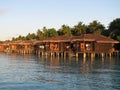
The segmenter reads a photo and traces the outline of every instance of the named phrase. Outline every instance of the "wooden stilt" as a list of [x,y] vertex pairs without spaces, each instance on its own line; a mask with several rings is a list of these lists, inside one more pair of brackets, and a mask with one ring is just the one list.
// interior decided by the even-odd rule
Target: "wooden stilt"
[[51,51],[50,55],[53,56],[53,53]]
[[95,55],[94,53],[91,53],[91,57],[92,59],[96,56]]
[[60,54],[61,53],[57,53],[58,58]]
[[42,57],[44,54],[44,52],[42,52]]
[[104,58],[104,53],[101,53],[102,58]]
[[62,51],[61,54],[62,58],[64,55]]
[[109,54],[110,58],[112,55],[110,52]]
[[70,51],[69,53],[69,57],[72,57],[72,53]]
[[76,52],[76,58],[78,58],[78,52]]
[[40,55],[40,51],[38,51],[39,56]]
[[117,53],[117,56],[119,56],[119,52],[115,52]]
[[64,52],[64,58],[66,58],[66,52]]
[[46,51],[45,55],[48,56],[48,53]]
[[83,53],[83,57],[86,58],[86,53]]

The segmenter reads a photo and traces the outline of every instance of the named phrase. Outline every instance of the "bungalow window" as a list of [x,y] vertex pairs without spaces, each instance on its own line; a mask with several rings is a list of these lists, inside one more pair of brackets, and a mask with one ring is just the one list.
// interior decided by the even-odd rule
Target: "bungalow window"
[[59,48],[58,43],[51,43],[50,46],[50,50],[54,50],[53,51],[59,50]]
[[86,46],[86,50],[89,51],[91,50],[91,44],[87,43]]
[[54,50],[58,50],[59,48],[58,49],[58,45],[57,42],[54,46]]
[[39,47],[39,48],[44,49],[44,46],[42,45],[40,46]]
[[26,49],[29,47],[26,45],[23,47]]

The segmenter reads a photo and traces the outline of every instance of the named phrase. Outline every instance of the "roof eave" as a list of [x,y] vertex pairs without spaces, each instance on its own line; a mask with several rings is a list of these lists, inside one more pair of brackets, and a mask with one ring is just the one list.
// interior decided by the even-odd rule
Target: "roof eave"
[[120,42],[116,41],[95,41],[98,43],[112,43],[116,44]]

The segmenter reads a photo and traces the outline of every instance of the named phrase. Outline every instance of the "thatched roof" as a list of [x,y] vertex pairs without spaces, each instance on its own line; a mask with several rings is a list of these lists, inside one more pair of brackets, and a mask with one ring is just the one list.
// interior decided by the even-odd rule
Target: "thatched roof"
[[108,37],[98,34],[84,34],[84,36],[85,40],[89,40],[92,39],[98,43],[119,43],[119,42]]
[[31,40],[19,41],[15,41],[11,42],[1,43],[1,45],[12,45],[10,44],[15,45],[32,45],[43,44],[47,42],[69,42],[84,41],[94,42],[101,43],[119,43],[119,42],[108,37],[102,36],[104,35],[94,34],[84,34],[80,36],[59,36],[47,38],[40,40]]
[[[90,42],[94,41],[98,43],[119,43],[119,42],[108,37],[102,36],[104,35],[96,34],[84,34],[80,36],[60,36],[48,38],[42,40],[42,42],[68,42],[81,41],[90,41]],[[40,40],[40,42],[41,42],[41,41]]]
[[55,36],[57,37],[53,37],[47,38],[42,40],[42,42],[70,42],[72,37],[68,36]]
[[78,36],[73,36],[71,40],[72,42],[77,41],[96,41],[94,40],[96,39],[92,38],[85,37],[85,33],[84,35]]
[[7,43],[10,45],[30,45],[35,44],[33,43],[37,40],[17,40],[19,41],[14,41]]

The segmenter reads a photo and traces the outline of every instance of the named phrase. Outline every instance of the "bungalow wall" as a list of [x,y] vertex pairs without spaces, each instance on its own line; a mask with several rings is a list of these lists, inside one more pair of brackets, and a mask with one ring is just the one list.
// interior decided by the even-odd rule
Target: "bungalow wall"
[[[82,53],[84,52],[89,53],[93,53],[91,52],[98,53],[109,53],[113,48],[113,44],[109,43],[98,43],[94,41],[79,41],[69,42],[65,41],[67,42],[45,42],[39,43],[34,46],[34,49],[37,53],[42,52],[49,52],[47,53],[52,52],[62,52],[60,53],[65,52],[73,52],[77,53],[75,52]],[[24,48],[25,50],[25,47],[28,48],[28,46],[25,46]]]
[[0,45],[0,51],[3,51],[4,50],[4,46],[2,45]]
[[3,45],[3,49],[5,50],[2,51],[6,52],[9,52],[10,50],[10,48],[8,44],[7,45]]
[[94,51],[94,42],[84,41],[86,42],[80,41],[82,42],[77,41],[79,42],[73,42],[71,45],[71,50],[74,52],[82,52],[80,53],[86,52],[90,52]]
[[60,47],[59,48],[59,43],[50,43],[50,51],[51,51],[55,52],[56,50],[56,52],[59,51]]
[[70,44],[70,48],[72,52],[81,52],[81,47],[79,46],[81,46],[80,42],[73,42]]
[[95,53],[99,52],[102,53],[100,52],[105,52],[105,53],[109,52],[113,49],[113,45],[110,43],[97,43],[93,41],[86,41],[84,42],[80,41],[82,42],[77,42],[73,43],[72,47],[73,49],[72,48],[73,51],[82,52],[89,52],[87,53],[92,52],[97,52]]
[[45,52],[50,51],[50,42],[46,42],[45,45],[45,49],[43,50],[47,51]]
[[10,49],[13,50],[17,50],[17,45],[15,44],[11,44],[13,45],[9,45]]
[[71,50],[71,43],[69,42],[64,42],[62,47],[64,47],[61,49],[64,49],[60,51],[65,52],[63,51],[67,52],[71,52],[72,48]]
[[108,43],[95,43],[95,52],[102,53],[100,52],[109,53],[113,48],[112,44]]
[[26,50],[30,50],[33,49],[32,45],[28,44],[29,45],[24,45],[24,49]]
[[45,52],[46,50],[46,44],[44,43],[40,43],[42,42],[35,44],[33,47],[34,53],[39,54],[42,52]]
[[70,42],[50,42],[45,44],[45,49],[46,47],[45,51],[56,52],[67,52],[71,50],[70,46],[71,48],[71,46]]
[[94,46],[93,42],[81,42],[78,41],[74,42],[70,43],[72,42],[47,42],[43,44],[42,43],[36,44],[34,48],[35,48],[35,52],[36,51],[39,52],[37,51],[42,52],[84,52],[84,50],[88,52],[89,51],[93,51],[93,44]]
[[35,49],[33,48],[35,47],[30,44],[24,44],[22,45],[18,45],[17,48],[20,49],[26,50],[30,50]]
[[17,45],[16,46],[16,50],[17,48],[16,52],[21,53],[25,53],[23,54],[27,53],[26,54],[28,53],[29,54],[34,52],[34,46],[30,44],[19,44]]

